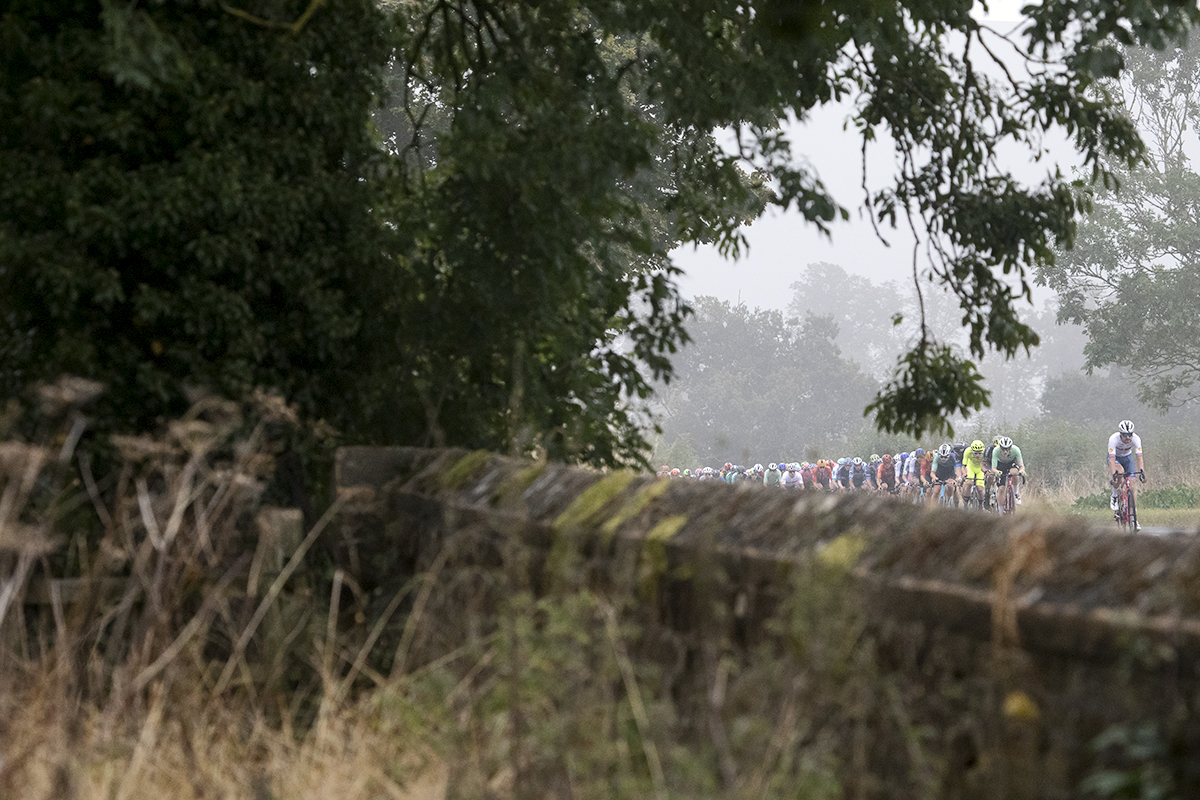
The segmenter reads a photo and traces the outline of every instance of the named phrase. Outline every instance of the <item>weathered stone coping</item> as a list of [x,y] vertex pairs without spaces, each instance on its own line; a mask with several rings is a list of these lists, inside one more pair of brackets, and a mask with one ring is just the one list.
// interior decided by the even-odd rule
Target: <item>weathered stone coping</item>
[[743,566],[737,573],[754,576],[756,584],[786,573],[788,566],[813,553],[844,561],[869,592],[874,613],[931,623],[980,639],[1003,640],[1027,650],[1076,658],[1108,660],[1122,655],[1133,637],[1171,645],[1180,663],[1200,667],[1200,538],[1184,534],[1149,537],[1093,528],[1078,519],[1021,513],[1006,519],[956,510],[928,509],[863,494],[794,493],[755,485],[662,480],[650,475],[622,471],[608,472],[469,451],[349,447],[338,451],[335,478],[339,492],[355,492],[346,512],[359,534],[383,522],[390,497],[418,498],[508,532],[518,528],[541,539],[565,531],[660,545],[674,556],[700,548]]

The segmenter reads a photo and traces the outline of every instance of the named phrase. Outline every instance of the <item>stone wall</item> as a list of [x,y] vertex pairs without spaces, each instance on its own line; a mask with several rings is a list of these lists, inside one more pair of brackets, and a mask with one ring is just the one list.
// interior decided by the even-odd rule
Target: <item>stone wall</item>
[[[655,623],[679,633],[690,649],[681,662],[698,674],[702,642],[715,634],[747,651],[778,635],[769,622],[794,591],[802,565],[814,563],[847,570],[864,611],[880,683],[896,689],[896,714],[864,744],[861,769],[873,777],[848,795],[891,797],[1074,797],[1084,777],[1107,765],[1139,780],[1136,753],[1096,753],[1088,746],[1101,732],[1152,728],[1180,796],[1200,795],[1200,729],[1192,714],[1200,668],[1200,543],[1191,535],[1148,537],[1091,529],[1079,520],[1025,515],[1004,519],[952,510],[929,510],[861,494],[792,493],[762,486],[666,481],[642,474],[593,470],[459,450],[344,448],[338,454],[335,478],[344,507],[334,556],[366,591],[397,585],[429,569],[461,531],[493,544],[461,557],[497,565],[514,542],[526,550],[530,586],[544,591],[558,543],[569,539],[595,559],[626,562]],[[592,568],[584,580],[611,580]]]

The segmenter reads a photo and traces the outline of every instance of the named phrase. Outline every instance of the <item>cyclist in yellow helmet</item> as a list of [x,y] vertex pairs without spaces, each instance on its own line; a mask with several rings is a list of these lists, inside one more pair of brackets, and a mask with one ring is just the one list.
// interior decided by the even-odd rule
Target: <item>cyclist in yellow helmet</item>
[[965,502],[974,500],[980,508],[984,504],[986,479],[983,464],[983,458],[986,447],[983,441],[976,439],[964,452],[961,465],[959,469],[960,482],[964,487],[963,496]]

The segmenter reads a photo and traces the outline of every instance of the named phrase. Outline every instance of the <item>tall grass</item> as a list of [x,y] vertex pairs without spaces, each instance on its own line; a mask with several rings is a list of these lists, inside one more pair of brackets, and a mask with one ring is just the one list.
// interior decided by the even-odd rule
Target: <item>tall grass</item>
[[[153,436],[114,437],[103,476],[83,430],[89,390],[73,395],[61,385],[43,391],[61,398],[34,429],[51,445],[12,436],[0,448],[0,798],[395,798],[838,797],[866,751],[864,739],[848,754],[843,744],[867,736],[866,718],[881,713],[893,733],[895,698],[872,683],[870,646],[843,567],[813,562],[797,579],[795,591],[772,624],[778,636],[749,650],[734,646],[727,603],[698,598],[702,628],[686,634],[664,624],[653,596],[655,582],[671,579],[641,553],[590,554],[564,538],[545,574],[529,547],[470,528],[452,536],[414,580],[363,590],[350,575],[316,556],[339,511],[336,502],[315,526],[290,538],[272,529],[261,503],[273,465],[271,431],[294,423],[290,410],[266,395],[242,406],[209,398]],[[857,708],[856,726],[847,735],[844,708]]]
[[24,426],[51,444],[10,436],[0,449],[0,796],[13,798],[400,797],[440,796],[444,773],[433,753],[382,724],[378,699],[357,697],[347,690],[363,671],[341,662],[356,639],[337,633],[337,596],[322,605],[313,591],[330,583],[300,566],[330,515],[279,558],[280,541],[255,525],[266,480],[275,470],[269,431],[296,422],[289,408],[265,394],[244,407],[209,397],[155,436],[116,436],[98,449],[113,468],[100,478],[93,474],[96,453],[79,445],[87,422],[82,410],[100,387],[67,380],[41,389],[41,417]]

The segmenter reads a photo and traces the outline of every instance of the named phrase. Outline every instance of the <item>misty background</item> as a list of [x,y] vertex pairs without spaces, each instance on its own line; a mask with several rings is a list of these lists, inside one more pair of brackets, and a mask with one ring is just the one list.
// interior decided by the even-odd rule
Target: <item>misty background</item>
[[[864,154],[859,136],[842,128],[849,108],[832,106],[791,127],[789,133],[819,171],[823,182],[852,215],[825,236],[796,213],[769,213],[743,230],[748,247],[737,260],[726,259],[712,247],[682,247],[671,256],[686,271],[679,283],[696,312],[687,329],[694,340],[675,357],[676,375],[670,384],[657,386],[660,433],[653,437],[655,463],[682,467],[850,456],[940,444],[880,434],[863,412],[919,334],[920,301],[934,336],[966,350],[958,301],[923,277],[912,231],[874,226],[861,212],[865,192],[891,175],[890,142],[878,142]],[[1095,212],[1081,224],[1079,247],[1059,250],[1060,266],[1029,277],[1033,294],[1021,318],[1041,335],[1041,346],[1008,361],[993,352],[976,362],[991,393],[991,406],[968,419],[952,419],[956,441],[1009,434],[1051,474],[1084,468],[1098,472],[1107,438],[1122,418],[1134,419],[1147,447],[1178,461],[1194,450],[1200,415],[1184,378],[1190,356],[1185,353],[1151,376],[1141,365],[1151,350],[1113,355],[1096,315],[1119,306],[1130,281],[1194,273],[1195,228],[1179,225],[1184,215],[1194,227],[1200,184],[1191,166],[1200,152],[1196,47],[1171,54],[1129,54],[1134,77],[1114,86],[1150,148],[1148,164],[1120,173],[1125,193],[1097,192]],[[1064,143],[1047,142],[1042,159],[1008,165],[1013,173],[1035,183],[1040,173],[1075,170],[1074,151]],[[1136,313],[1157,317],[1171,295],[1163,288]],[[1175,290],[1176,316],[1188,317],[1196,292]],[[989,20],[999,27],[1016,18],[1015,10],[1001,5]],[[1113,250],[1128,250],[1123,263],[1100,268]],[[1164,209],[1156,229],[1143,218],[1147,207]],[[1138,393],[1156,379],[1160,390],[1144,403]],[[1121,318],[1108,327],[1134,324]],[[1178,326],[1165,335],[1180,338]],[[1091,365],[1084,350],[1092,343]]]

